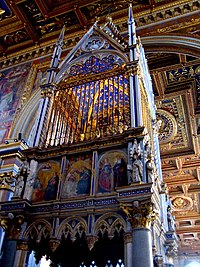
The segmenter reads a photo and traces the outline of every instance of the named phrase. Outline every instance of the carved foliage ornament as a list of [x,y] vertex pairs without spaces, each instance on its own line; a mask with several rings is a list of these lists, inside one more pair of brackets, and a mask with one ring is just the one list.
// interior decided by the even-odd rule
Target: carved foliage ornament
[[162,144],[166,143],[170,141],[176,136],[177,132],[177,124],[176,120],[172,114],[167,111],[162,109],[158,109],[157,112],[157,119],[159,126],[159,140],[161,144]]
[[6,233],[8,238],[17,239],[19,236],[21,229],[21,227],[24,222],[24,216],[21,215],[15,216],[11,213],[9,213],[7,217],[3,218],[0,219],[0,225]]
[[6,173],[0,174],[0,187],[1,189],[5,189],[12,190],[13,192],[15,185],[15,179],[12,172],[8,172],[10,173]]
[[193,202],[191,198],[190,197],[182,196],[176,196],[172,198],[172,200],[173,210],[176,211],[192,210],[193,208]]
[[136,201],[133,205],[127,204],[121,204],[121,208],[127,216],[133,228],[149,228],[150,226],[151,221],[152,221],[156,220],[157,214],[157,213],[154,209],[154,204],[150,202],[146,203],[140,203]]

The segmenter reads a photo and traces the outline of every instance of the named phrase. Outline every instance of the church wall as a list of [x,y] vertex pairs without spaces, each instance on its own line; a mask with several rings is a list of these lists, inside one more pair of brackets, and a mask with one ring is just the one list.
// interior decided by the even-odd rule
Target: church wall
[[[18,138],[18,134],[22,133],[22,139],[25,135],[27,138],[30,131],[27,124],[24,132],[16,132],[15,127],[18,121],[18,120],[22,119],[20,113],[27,104],[30,99],[36,94],[41,83],[43,83],[45,80],[47,62],[37,61],[33,61],[31,62],[27,62],[1,71],[0,76],[0,144],[4,143],[7,139],[14,138],[12,139]],[[23,125],[30,122],[24,121]],[[29,108],[28,112],[31,113],[32,112]],[[29,103],[30,107],[31,109],[31,103]],[[29,119],[31,122],[31,117]],[[25,132],[28,131],[28,133]]]
[[24,88],[25,87],[29,71],[30,71],[31,64],[29,63],[25,63],[25,64],[17,66],[1,72],[0,87],[0,141],[1,143],[8,137],[10,129],[11,129],[13,120],[16,113],[16,110],[20,109],[20,100],[23,94]]

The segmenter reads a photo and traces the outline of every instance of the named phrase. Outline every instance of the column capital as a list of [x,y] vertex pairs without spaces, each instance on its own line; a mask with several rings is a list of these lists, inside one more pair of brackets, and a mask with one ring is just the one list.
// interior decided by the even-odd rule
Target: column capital
[[49,98],[52,98],[54,94],[54,90],[56,89],[56,85],[55,84],[51,84],[52,83],[48,84],[45,84],[40,86],[41,92],[42,99],[43,98],[47,98],[45,97]]
[[18,215],[16,216],[11,213],[7,213],[9,214],[5,217],[0,219],[0,225],[6,233],[8,238],[11,239],[18,239],[19,235],[20,235],[21,227],[24,222],[25,219],[23,215]]
[[128,232],[124,233],[124,240],[125,244],[132,243],[133,241],[132,236],[132,232]]
[[157,213],[154,208],[154,204],[151,202],[142,203],[142,202],[135,201],[134,203],[130,205],[130,203],[126,204],[121,204],[120,206],[124,212],[127,216],[130,222],[133,229],[138,228],[148,228],[150,227],[150,223],[156,219],[157,215]]
[[26,251],[30,250],[29,249],[29,244],[28,240],[18,240],[17,243],[17,250]]
[[4,189],[14,191],[15,187],[15,183],[16,179],[14,177],[13,172],[7,172],[0,174],[0,189]]
[[138,65],[138,61],[133,61],[135,62],[131,62],[131,64],[127,64],[126,67],[126,71],[130,76],[134,76],[135,75],[140,74],[140,70]]

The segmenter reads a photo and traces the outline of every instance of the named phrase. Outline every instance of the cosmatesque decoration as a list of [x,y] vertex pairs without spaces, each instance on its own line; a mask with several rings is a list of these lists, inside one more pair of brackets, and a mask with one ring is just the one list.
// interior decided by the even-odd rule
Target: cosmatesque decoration
[[154,205],[152,202],[142,203],[135,201],[135,203],[131,204],[121,204],[120,206],[121,208],[127,216],[132,226],[132,228],[149,228],[150,226],[151,221],[157,220],[156,219],[158,214],[156,210],[154,209]]

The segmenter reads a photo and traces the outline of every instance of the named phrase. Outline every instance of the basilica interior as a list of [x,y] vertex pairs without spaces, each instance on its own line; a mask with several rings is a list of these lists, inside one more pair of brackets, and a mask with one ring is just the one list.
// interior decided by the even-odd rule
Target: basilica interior
[[[129,254],[130,225],[125,223],[124,214],[133,222],[135,213],[138,209],[138,202],[142,201],[142,212],[147,210],[146,201],[151,197],[157,210],[167,208],[151,231],[155,231],[152,248],[154,266],[196,267],[200,266],[200,12],[200,2],[196,0],[106,0],[89,1],[85,0],[12,0],[1,0],[0,5],[0,188],[0,224],[2,228],[0,246],[3,252],[15,245],[13,240],[18,240],[18,249],[11,264],[2,251],[0,258],[5,267],[25,266],[32,267],[38,266],[30,263],[33,257],[30,251],[35,251],[36,265],[43,255],[48,255],[52,262],[52,266],[95,266],[94,259],[98,266],[114,266],[109,262],[105,265],[103,254],[111,257],[117,266],[138,267],[154,267],[149,263],[138,264],[136,259],[133,264]],[[140,176],[140,167],[133,178],[136,153],[148,170],[147,162],[153,152],[158,171],[152,179],[147,173]],[[153,98],[149,88],[146,94],[142,88],[140,97],[135,92],[132,96],[128,87],[149,87],[152,82]],[[156,144],[156,127],[159,145],[159,153]],[[115,158],[120,161],[120,176]],[[133,201],[135,205],[130,214],[129,206]],[[157,126],[151,126],[150,120],[155,121]],[[103,178],[111,176],[108,184]],[[148,152],[148,146],[151,141],[151,152]],[[151,183],[155,184],[157,179],[157,185],[152,189]],[[12,223],[16,225],[16,229],[11,228]],[[160,232],[160,241],[154,241],[158,237]],[[130,105],[132,97],[136,101]],[[20,239],[20,234],[28,239]],[[124,251],[123,239],[127,247]],[[64,248],[68,247],[68,257]],[[168,222],[168,231],[164,228]],[[85,54],[89,55],[84,62]],[[91,180],[88,187],[88,176]],[[136,33],[131,31],[136,27]],[[137,52],[141,55],[135,58]],[[31,193],[28,187],[33,187]],[[78,257],[84,262],[79,262]],[[20,180],[23,176],[20,188]]]

